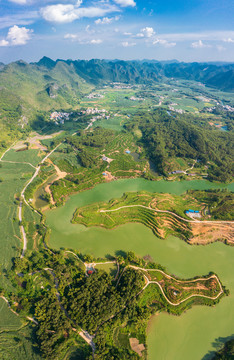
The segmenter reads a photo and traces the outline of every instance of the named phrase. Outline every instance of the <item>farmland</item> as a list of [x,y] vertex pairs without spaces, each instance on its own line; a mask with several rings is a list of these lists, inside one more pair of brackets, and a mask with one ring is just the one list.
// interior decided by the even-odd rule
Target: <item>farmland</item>
[[[99,96],[93,98],[88,95],[88,91],[80,97],[79,104],[74,105],[74,118],[57,125],[50,120],[47,112],[45,133],[61,130],[54,138],[42,140],[39,148],[34,144],[24,144],[24,152],[12,149],[5,154],[0,165],[1,230],[2,236],[0,244],[1,264],[1,288],[15,310],[20,313],[20,317],[13,314],[1,298],[0,348],[7,360],[11,357],[7,347],[14,349],[12,354],[18,359],[39,359],[39,354],[32,347],[27,337],[31,337],[40,348],[41,354],[52,357],[61,350],[61,357],[69,359],[75,356],[89,356],[91,351],[78,334],[74,334],[74,324],[65,317],[59,305],[58,290],[61,297],[61,302],[78,325],[96,336],[97,356],[103,359],[102,346],[103,337],[112,356],[112,346],[121,348],[119,356],[137,356],[131,344],[139,342],[139,348],[146,345],[146,327],[151,314],[165,311],[176,315],[181,314],[195,304],[204,305],[215,305],[227,291],[220,281],[231,288],[230,273],[220,271],[231,248],[224,249],[213,243],[210,252],[216,260],[215,265],[208,260],[200,272],[199,262],[208,258],[209,251],[190,246],[190,254],[186,243],[201,244],[221,240],[230,244],[232,224],[222,229],[213,228],[206,238],[206,230],[184,213],[189,208],[196,209],[205,221],[232,221],[233,192],[215,190],[228,188],[233,189],[233,185],[213,183],[204,180],[212,170],[216,180],[229,181],[230,172],[220,171],[223,159],[229,164],[229,154],[223,146],[219,146],[211,160],[205,158],[207,146],[217,141],[231,141],[231,131],[221,132],[216,123],[230,130],[230,117],[207,112],[207,108],[216,106],[217,101],[231,102],[229,95],[195,87],[191,93],[185,81],[170,81],[155,86],[110,84],[94,89]],[[46,162],[40,165],[40,172],[24,193],[29,205],[23,204],[23,224],[27,237],[27,248],[23,260],[18,258],[22,249],[17,210],[22,190],[45,155],[45,151],[53,149],[59,145]],[[89,123],[91,116],[77,115],[81,109],[97,107],[105,108],[108,115]],[[187,130],[185,119],[192,127],[199,141],[194,145],[186,138]],[[88,260],[95,261],[93,279],[83,276]],[[190,263],[185,263],[176,250],[182,246],[184,257],[197,262],[190,273]],[[71,303],[76,302],[77,298],[82,299],[83,307],[90,306],[90,316]],[[113,309],[120,310],[126,307],[122,315],[115,320],[108,321]],[[170,128],[178,134],[183,130],[184,142],[179,138],[167,138]],[[34,316],[39,322],[39,327],[25,323],[26,315]],[[160,270],[153,260],[171,266],[167,272]],[[233,301],[223,298],[220,305],[230,310]],[[72,251],[86,261],[86,265],[71,255]],[[94,295],[95,291],[104,302],[100,306]],[[102,319],[101,307],[104,303],[107,307]],[[129,295],[128,289],[133,289],[134,299]],[[137,319],[130,321],[132,314],[138,314]],[[172,148],[163,147],[164,139]],[[136,253],[135,259],[131,259],[132,248]],[[120,266],[123,275],[116,278]],[[208,144],[203,136],[203,131],[210,140]],[[226,254],[224,258],[217,256],[220,251]],[[176,266],[178,260],[183,264],[182,269]],[[112,290],[106,294],[104,289],[109,286]],[[48,323],[44,316],[44,311],[48,312]],[[222,274],[220,279],[211,270]],[[85,296],[79,292],[79,285],[83,289]],[[118,280],[124,290],[115,285]],[[137,285],[134,289],[132,279],[136,280]],[[129,298],[133,303],[133,307],[128,306]],[[148,136],[155,130],[155,138]],[[187,241],[178,243],[178,237]],[[212,190],[197,192],[193,189]],[[202,279],[194,279],[198,273]],[[147,270],[146,264],[153,267]],[[142,294],[137,293],[144,287]],[[121,297],[127,301],[121,303]],[[153,259],[148,261],[141,257]],[[213,120],[216,125],[210,125]]]
[[[120,225],[132,222],[136,222],[141,223],[150,228],[155,235],[162,238],[166,238],[170,233],[188,241],[193,241],[192,236],[197,225],[202,224],[202,221],[198,222],[196,217],[191,219],[187,214],[187,209],[196,209],[199,219],[207,219],[207,208],[205,203],[199,191],[191,191],[183,196],[176,196],[174,195],[142,192],[134,193],[125,193],[121,199],[113,199],[106,203],[98,203],[83,207],[77,209],[71,222],[84,225],[88,227],[93,226],[99,226],[108,229],[113,229]],[[213,194],[216,194],[215,201],[220,197],[222,199],[227,193],[226,197],[230,196],[233,200],[233,193],[225,192],[213,192],[205,191],[204,196],[212,209],[214,202]],[[227,243],[232,243],[231,236],[233,229],[233,225],[224,222],[219,225],[222,227],[222,241],[226,238]],[[211,221],[210,226],[206,220],[205,224],[208,232],[211,224],[218,228],[219,224]],[[227,218],[233,220],[230,214],[226,214]],[[200,194],[200,202],[196,199]],[[228,228],[224,231],[223,224]],[[217,213],[220,211],[217,209]]]

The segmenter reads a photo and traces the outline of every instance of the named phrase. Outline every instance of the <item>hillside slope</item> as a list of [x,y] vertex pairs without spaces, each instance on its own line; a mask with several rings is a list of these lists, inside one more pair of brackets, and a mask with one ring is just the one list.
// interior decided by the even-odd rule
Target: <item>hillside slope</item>
[[234,91],[234,85],[233,79],[234,75],[234,64],[217,65],[202,63],[154,62],[124,61],[109,61],[94,59],[89,61],[81,60],[71,61],[73,60],[58,60],[54,61],[48,58],[44,57],[37,63],[32,65],[46,68],[50,70],[56,68],[57,64],[62,62],[69,67],[74,66],[74,69],[78,75],[90,83],[97,84],[110,81],[117,82],[144,83],[155,81],[160,81],[166,78],[174,78],[198,81],[221,90],[228,91]]

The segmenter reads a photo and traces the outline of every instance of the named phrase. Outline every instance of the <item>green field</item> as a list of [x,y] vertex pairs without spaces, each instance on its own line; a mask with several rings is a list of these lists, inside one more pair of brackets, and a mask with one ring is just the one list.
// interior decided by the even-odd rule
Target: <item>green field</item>
[[15,315],[9,308],[6,302],[1,298],[0,299],[0,333],[3,331],[9,331],[18,330],[22,325],[22,323],[19,316]]
[[[0,241],[0,252],[1,274],[10,269],[11,265],[11,259],[19,252],[21,247],[20,242],[20,235],[19,226],[17,218],[17,204],[15,201],[15,195],[20,193],[25,183],[32,175],[34,169],[31,166],[23,164],[19,164],[1,163],[2,167],[0,169],[0,177],[2,178],[2,182],[0,182],[0,203],[1,201],[0,216],[1,220],[0,225],[1,236]],[[10,287],[10,285],[5,276],[1,276],[1,284],[7,282]]]
[[42,359],[38,352],[38,349],[32,345],[33,334],[32,330],[34,329],[29,325],[24,327],[18,331],[13,331],[9,330],[5,332],[0,333],[0,356],[1,360],[40,360]]
[[[29,150],[22,151],[18,151],[11,149],[13,150],[8,151],[4,157],[3,159],[4,161],[23,162],[27,162],[35,166],[40,162],[41,156],[41,155],[38,150],[31,149]],[[29,168],[31,171],[30,167]]]
[[[234,190],[234,184],[222,185],[205,181],[149,181],[145,179],[159,179],[158,173],[166,175],[173,170],[184,170],[190,167],[194,159],[199,159],[200,152],[194,157],[171,151],[166,161],[164,174],[159,168],[153,170],[150,159],[156,163],[143,140],[154,109],[159,109],[159,103],[165,111],[171,106],[176,110],[182,109],[186,114],[180,117],[202,132],[205,128],[207,138],[219,130],[209,125],[210,120],[228,127],[231,122],[228,114],[210,114],[205,108],[215,106],[217,101],[233,105],[233,94],[203,87],[192,81],[170,80],[150,86],[140,85],[119,89],[113,84],[95,89],[60,61],[51,71],[51,80],[30,65],[25,65],[25,71],[18,70],[19,64],[11,64],[1,76],[0,85],[7,84],[8,90],[1,90],[0,109],[0,153],[18,137],[26,138],[32,129],[42,133],[65,130],[55,138],[43,141],[51,149],[62,140],[66,141],[52,155],[50,160],[68,175],[51,186],[52,195],[57,205],[65,205],[45,212],[45,221],[49,229],[46,240],[53,249],[72,249],[101,258],[123,254],[127,251],[133,251],[140,256],[150,256],[155,262],[164,264],[169,272],[179,278],[187,279],[213,271],[220,276],[221,281],[231,292],[230,296],[225,298],[215,307],[196,307],[180,317],[170,316],[164,313],[152,319],[148,332],[149,360],[179,360],[183,359],[200,360],[209,351],[213,349],[213,343],[217,337],[234,334],[233,320],[234,316],[233,248],[217,243],[204,247],[192,247],[172,236],[178,234],[177,223],[170,228],[168,224],[162,237],[163,216],[157,216],[147,209],[125,209],[121,212],[97,214],[100,209],[112,209],[123,205],[136,204],[150,205],[146,198],[140,200],[132,195],[133,191],[158,192],[159,209],[174,211],[182,217],[188,207],[203,209],[196,201],[185,202],[181,195],[188,189],[228,188]],[[12,280],[10,271],[15,256],[20,256],[22,245],[18,216],[19,195],[42,158],[42,152],[37,150],[16,151],[11,148],[0,163],[0,233],[0,288],[5,296],[13,301],[17,286],[23,293],[23,286],[18,275]],[[0,359],[5,360],[39,360],[38,349],[31,346],[35,336],[33,325],[23,325],[22,320],[11,311],[4,300],[0,298]],[[78,129],[83,129],[92,115],[81,117],[79,121],[75,118],[58,125],[49,121],[50,111],[55,110],[79,111],[88,107],[106,108],[111,118],[96,119],[92,129],[86,132],[82,131],[76,136],[70,136]],[[42,166],[38,177],[25,192],[26,200],[33,198],[32,205],[39,209],[51,205],[44,188],[56,178],[54,164]],[[23,222],[27,237],[28,255],[34,250],[35,259],[42,254],[40,216],[27,207],[23,205]],[[150,271],[147,275],[148,279],[161,282],[166,295],[171,300],[181,300],[193,293],[188,282],[184,284],[186,290],[160,273]],[[129,347],[129,335],[140,335],[143,344],[146,336],[129,325],[125,328],[119,327],[114,340],[116,346]],[[33,275],[32,295],[43,294],[44,287],[54,288],[54,278],[46,273]],[[76,348],[85,345],[78,339],[60,355],[64,359],[83,359],[83,354]],[[140,301],[145,304],[162,300],[159,288],[152,284],[146,290]],[[205,177],[209,168],[215,165],[212,159],[208,166],[199,161],[194,168],[196,178]],[[94,266],[114,276],[118,267],[114,264],[100,264]],[[159,114],[169,122],[180,121],[179,115],[172,110]],[[210,290],[205,280],[200,282],[200,293],[217,294],[217,286]],[[179,229],[181,239],[188,239],[189,228],[183,224],[183,230]],[[92,91],[105,96],[91,101],[86,95]],[[160,146],[156,149],[160,134],[155,131],[154,145],[156,157],[160,152]],[[138,126],[137,117],[146,118],[145,129]],[[228,131],[220,142],[220,150],[229,138]],[[75,259],[73,271],[77,267],[84,269],[84,264]],[[119,199],[125,192],[130,192],[127,200]],[[165,201],[164,193],[174,194]],[[172,222],[172,218],[168,216],[165,221]],[[103,160],[104,155],[113,161]],[[181,179],[187,178],[181,174],[177,177]],[[67,257],[73,258],[72,254],[65,253]],[[132,97],[145,99],[135,101]],[[25,124],[21,124],[25,115]],[[108,323],[105,330],[108,334]],[[29,290],[30,280],[27,285]]]
[[[20,254],[21,250],[21,236],[19,228],[18,215],[18,198],[25,184],[32,175],[35,170],[30,165],[24,164],[16,164],[1,162],[0,173],[1,182],[0,183],[0,200],[1,204],[0,213],[0,229],[1,233],[0,242],[0,287],[9,292],[12,291],[14,294],[14,289],[8,276],[8,273],[12,266],[12,259]],[[6,304],[1,299],[0,319],[7,324],[8,327],[18,328],[20,322],[18,318],[8,309]],[[10,157],[11,161],[21,161],[32,162],[36,165],[37,152],[33,151],[23,152],[19,152],[9,151],[9,155],[6,159]],[[27,208],[25,215],[26,227],[31,233],[28,238],[28,243],[29,249],[34,247],[34,242],[31,237],[35,229],[35,223],[38,222],[38,217]]]
[[107,272],[109,274],[115,277],[115,276],[117,272],[117,268],[116,264],[100,264],[102,263],[95,265],[95,269],[99,270],[103,270]]

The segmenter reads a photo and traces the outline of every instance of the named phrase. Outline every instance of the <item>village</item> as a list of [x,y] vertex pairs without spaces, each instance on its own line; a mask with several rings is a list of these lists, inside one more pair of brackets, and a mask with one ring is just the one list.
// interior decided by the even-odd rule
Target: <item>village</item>
[[[77,116],[90,115],[96,115],[96,116],[91,118],[90,121],[90,123],[94,123],[95,121],[99,119],[103,119],[103,118],[107,120],[111,117],[110,116],[107,110],[103,109],[93,108],[88,108],[85,110],[81,110],[78,114],[77,112]],[[52,112],[50,116],[50,120],[54,122],[56,126],[57,125],[64,125],[65,120],[66,121],[68,121],[71,119],[71,115],[75,115],[74,114],[73,112],[68,113],[66,112],[60,112],[54,111],[56,112]],[[74,121],[76,121],[79,119],[75,118],[74,117]]]

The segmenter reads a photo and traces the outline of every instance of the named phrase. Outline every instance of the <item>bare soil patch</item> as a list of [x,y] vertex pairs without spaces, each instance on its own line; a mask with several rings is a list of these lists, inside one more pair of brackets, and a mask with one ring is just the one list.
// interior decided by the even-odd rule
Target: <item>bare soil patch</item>
[[145,346],[143,344],[139,344],[139,340],[135,338],[131,338],[129,339],[130,345],[133,351],[135,351],[141,358],[142,356],[142,351],[146,350],[145,349]]
[[57,175],[58,176],[45,187],[45,192],[49,194],[50,194],[50,201],[52,205],[55,205],[55,202],[53,198],[52,193],[50,189],[50,187],[54,182],[59,180],[65,177],[67,174],[66,172],[62,172],[58,167],[58,166],[53,163],[50,159],[46,160],[53,165],[56,171]]
[[192,230],[193,236],[190,240],[191,245],[192,244],[199,244],[203,245],[217,241],[226,241],[229,245],[234,245],[234,224],[220,224],[197,223],[193,223],[192,226]]

